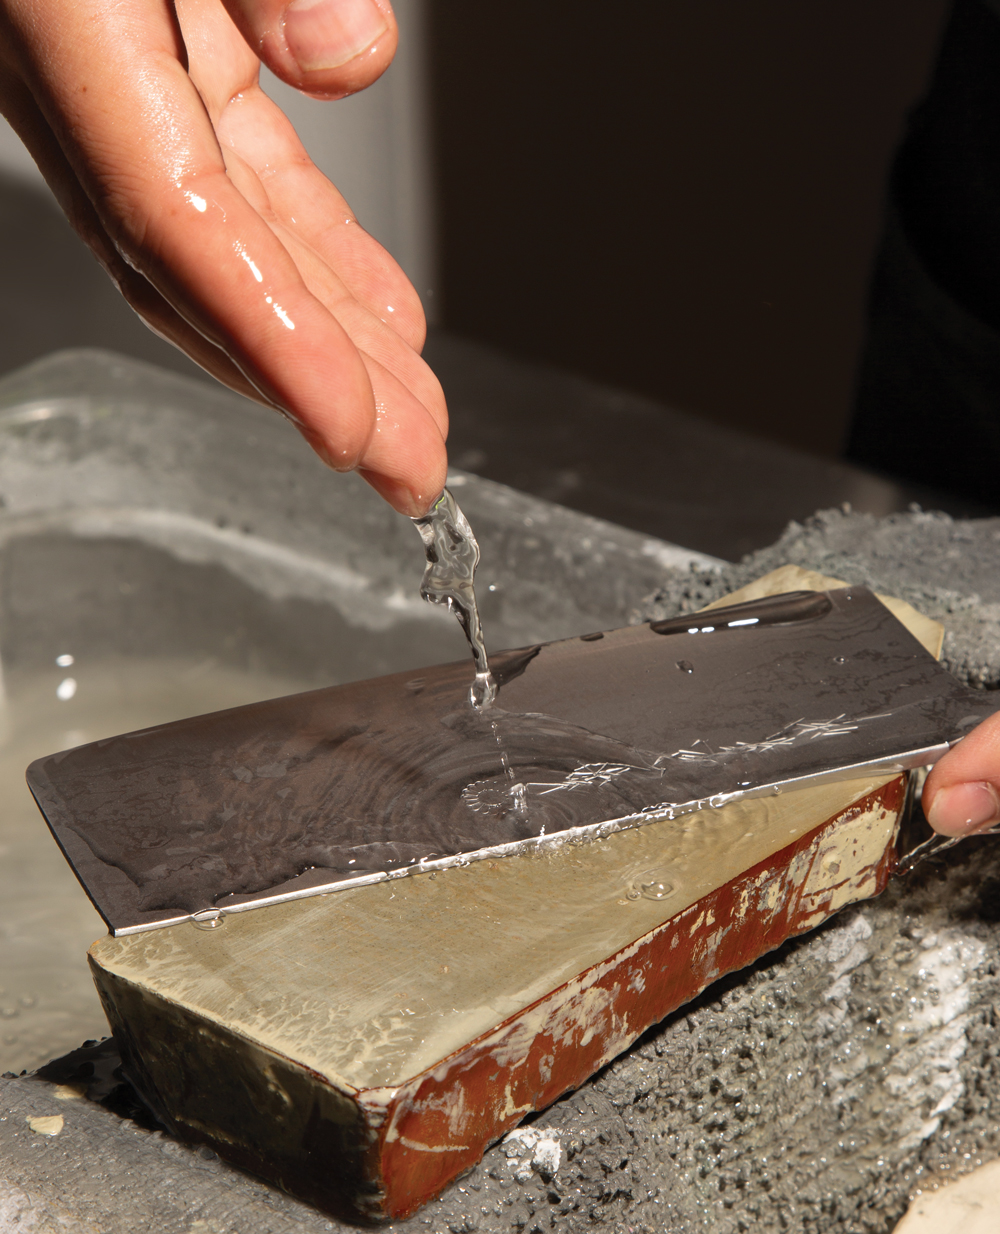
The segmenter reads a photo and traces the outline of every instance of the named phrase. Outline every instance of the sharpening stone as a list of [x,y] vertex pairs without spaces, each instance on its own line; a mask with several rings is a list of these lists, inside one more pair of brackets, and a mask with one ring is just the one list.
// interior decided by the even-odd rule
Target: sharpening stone
[[[607,835],[345,889],[229,915],[217,929],[198,928],[193,922],[102,939],[89,952],[93,973],[130,1078],[161,1119],[180,1137],[208,1144],[226,1159],[337,1216],[371,1222],[408,1215],[479,1159],[489,1143],[593,1074],[648,1028],[724,974],[741,968],[792,936],[813,928],[846,904],[881,892],[896,863],[895,841],[908,775],[870,772],[856,778],[738,800]],[[940,627],[897,608],[897,614],[932,653],[940,647]],[[783,571],[776,587],[831,587],[837,580],[793,578]],[[768,579],[753,594],[768,594]]]

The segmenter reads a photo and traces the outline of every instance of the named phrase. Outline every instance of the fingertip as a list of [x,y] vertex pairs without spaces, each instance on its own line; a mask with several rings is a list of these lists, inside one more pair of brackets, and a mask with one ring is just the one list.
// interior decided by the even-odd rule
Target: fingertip
[[282,412],[293,422],[313,450],[328,467],[337,472],[346,473],[357,469],[359,460],[364,454],[370,435],[359,433],[355,435],[355,440],[345,440],[342,432],[338,434],[338,440],[335,444],[325,435],[305,424],[287,411]]
[[255,31],[250,40],[256,53],[278,77],[295,88],[319,99],[336,99],[363,89],[379,78],[393,60],[398,40],[398,31],[390,0],[291,0],[267,21],[256,0],[226,0],[228,6],[240,10],[241,28]]
[[370,52],[389,31],[389,15],[372,0],[292,0],[284,13],[284,31],[288,48],[302,72],[319,72],[341,68],[356,58]]
[[411,487],[402,481],[377,472],[359,468],[359,473],[370,486],[399,513],[411,518],[419,518],[426,514],[440,495],[443,485],[430,495]]
[[992,784],[986,781],[954,784],[938,789],[926,810],[926,816],[932,828],[944,836],[965,837],[988,829],[1000,822],[1000,795]]

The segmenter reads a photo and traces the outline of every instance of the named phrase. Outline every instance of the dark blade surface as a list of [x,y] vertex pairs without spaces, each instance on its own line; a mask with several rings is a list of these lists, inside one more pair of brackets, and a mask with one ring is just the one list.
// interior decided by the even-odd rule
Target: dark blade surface
[[38,760],[28,769],[28,784],[77,876],[115,933],[151,928],[212,909],[236,910],[519,848],[566,834],[596,834],[795,783],[861,775],[869,768],[903,769],[930,762],[997,707],[989,695],[960,686],[866,588],[847,588],[825,593],[797,593],[697,615],[509,652],[493,658],[500,691],[497,705],[482,713],[469,706],[469,662],[304,693],[194,718],[97,742]]

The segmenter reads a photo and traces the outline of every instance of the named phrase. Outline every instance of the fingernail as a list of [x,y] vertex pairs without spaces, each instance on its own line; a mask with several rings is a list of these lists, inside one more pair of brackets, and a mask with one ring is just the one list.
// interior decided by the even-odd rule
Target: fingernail
[[385,16],[371,0],[294,0],[285,11],[284,28],[287,45],[301,69],[309,72],[336,68],[348,62],[364,51],[388,29],[388,22]]
[[943,834],[954,836],[970,835],[1000,821],[1000,799],[992,785],[985,783],[965,783],[942,789],[936,794],[928,813],[928,821],[935,830]]

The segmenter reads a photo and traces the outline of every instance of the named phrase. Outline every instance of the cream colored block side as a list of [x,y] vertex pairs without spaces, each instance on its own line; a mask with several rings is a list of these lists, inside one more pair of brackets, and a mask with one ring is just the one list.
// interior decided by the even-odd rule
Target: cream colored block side
[[189,924],[132,936],[101,939],[90,951],[96,966],[314,1070],[344,1090],[399,1085],[624,947],[889,781],[881,777],[730,804],[593,841],[412,877],[230,916],[222,928],[207,932]]

